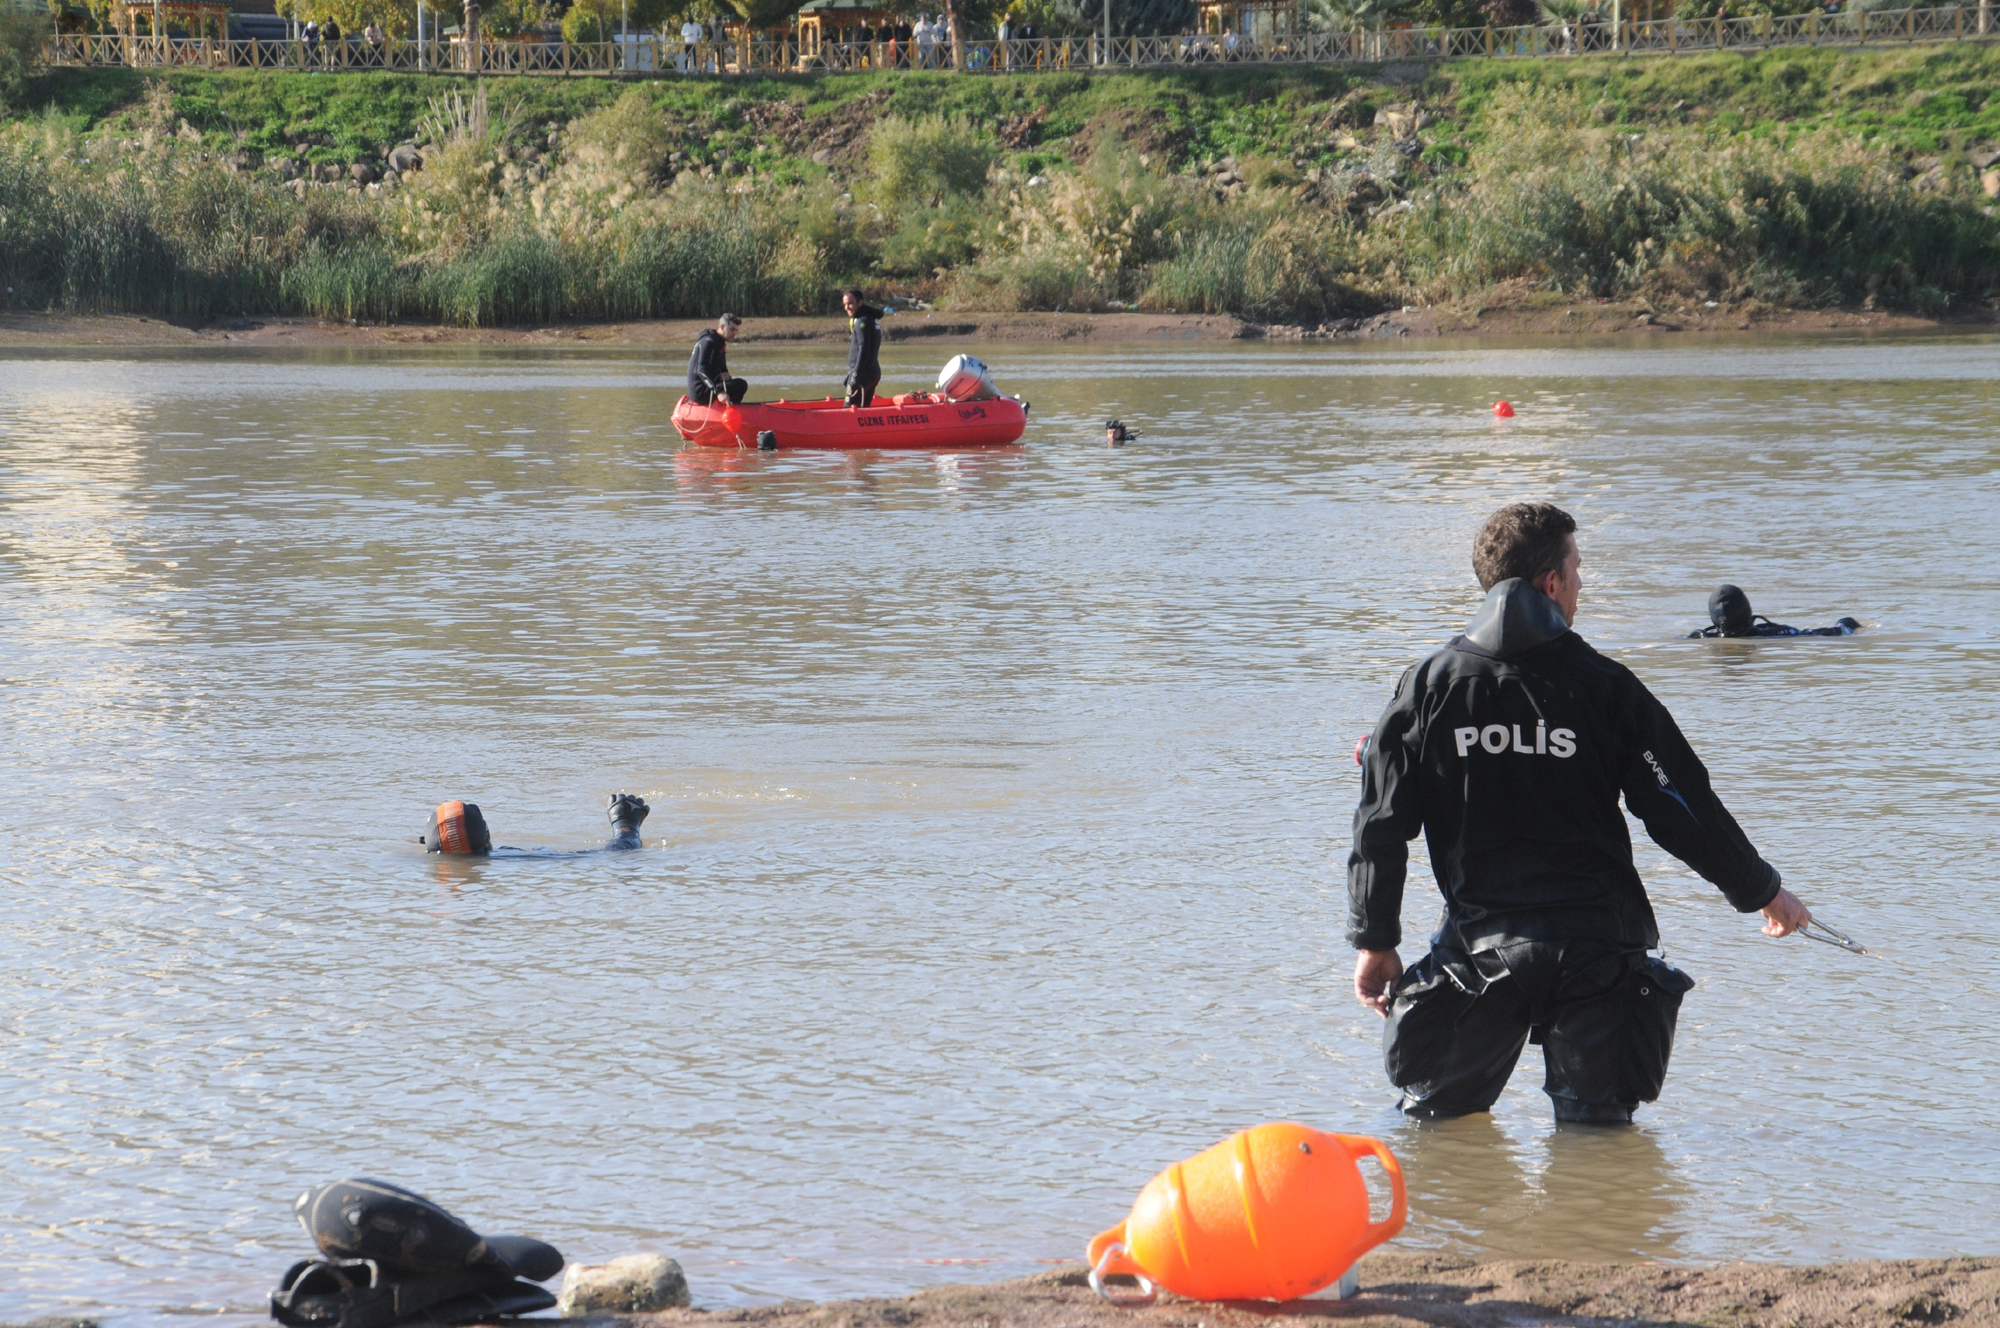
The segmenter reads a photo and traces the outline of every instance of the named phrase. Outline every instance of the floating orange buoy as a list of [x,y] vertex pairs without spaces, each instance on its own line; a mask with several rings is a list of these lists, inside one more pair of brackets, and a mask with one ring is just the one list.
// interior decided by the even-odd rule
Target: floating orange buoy
[[1515,411],[1509,402],[1502,400],[1495,403],[1493,407],[1493,414],[1500,418],[1511,418],[1515,417]]
[[[1408,1213],[1404,1182],[1397,1159],[1381,1141],[1363,1136],[1324,1133],[1296,1123],[1269,1123],[1254,1127],[1160,1173],[1144,1187],[1126,1221],[1094,1238],[1088,1246],[1092,1286],[1108,1298],[1101,1279],[1121,1273],[1139,1278],[1145,1300],[1156,1284],[1185,1297],[1204,1300],[1295,1300],[1337,1282],[1362,1254],[1401,1231]],[[1384,1222],[1370,1222],[1368,1190],[1356,1162],[1372,1154],[1389,1176],[1393,1193],[1391,1210]]]

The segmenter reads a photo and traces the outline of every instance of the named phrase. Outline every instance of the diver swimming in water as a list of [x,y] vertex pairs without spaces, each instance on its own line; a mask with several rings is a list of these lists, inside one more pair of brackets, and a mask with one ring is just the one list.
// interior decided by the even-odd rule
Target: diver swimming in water
[[1862,623],[1851,617],[1841,617],[1833,626],[1803,629],[1775,622],[1753,613],[1747,595],[1736,585],[1723,584],[1709,598],[1708,609],[1712,622],[1710,627],[1691,632],[1689,638],[1795,637],[1800,636],[1846,636],[1856,634]]
[[[433,813],[426,832],[418,837],[428,852],[452,855],[486,856],[495,851],[485,819],[477,804],[455,800],[440,804]],[[643,847],[639,830],[651,810],[642,797],[628,793],[610,795],[606,812],[614,832],[602,851],[636,850]],[[527,851],[501,846],[502,853],[522,853]]]

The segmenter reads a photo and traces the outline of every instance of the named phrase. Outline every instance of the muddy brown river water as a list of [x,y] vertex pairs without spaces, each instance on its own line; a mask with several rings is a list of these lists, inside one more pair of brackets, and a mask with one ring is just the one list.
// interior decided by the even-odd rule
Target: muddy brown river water
[[[870,1293],[1020,1274],[1079,1253],[1158,1167],[1264,1118],[1387,1137],[1412,1177],[1408,1247],[1483,1256],[1786,1261],[1995,1252],[1995,841],[2000,832],[1999,342],[1940,339],[1559,349],[991,348],[997,378],[1035,405],[1025,448],[982,455],[707,455],[681,450],[666,423],[681,365],[643,353],[8,354],[0,363],[0,1270],[0,1318],[97,1309],[135,1323],[244,1311],[308,1248],[287,1207],[306,1184],[359,1172],[417,1187],[489,1230],[523,1230],[581,1259],[655,1248],[685,1262],[699,1304]],[[1696,975],[1665,1095],[1629,1133],[1556,1133],[1528,1062],[1492,1116],[1421,1129],[1398,1119],[1379,1067],[1377,1020],[1348,994],[1342,856],[1358,780],[1350,755],[1406,664],[1450,638],[1475,607],[1468,541],[1491,507],[1528,495],[1561,501],[1583,522],[1585,636],[1631,665],[1674,709],[1751,838],[1821,914],[1910,967],[1768,938],[1637,834],[1670,959]],[[1681,640],[1725,578],[1783,621],[1863,620],[1856,640],[1724,644]],[[544,852],[445,866],[412,842],[444,797],[479,801],[503,843]],[[769,396],[834,387],[839,347],[736,352],[735,367]],[[654,804],[642,853],[562,857],[603,840],[605,795],[629,788]],[[945,354],[896,346],[889,385],[926,385]],[[1437,905],[1423,874],[1404,912],[1414,958]],[[1117,415],[1145,437],[1108,451],[1101,421]]]

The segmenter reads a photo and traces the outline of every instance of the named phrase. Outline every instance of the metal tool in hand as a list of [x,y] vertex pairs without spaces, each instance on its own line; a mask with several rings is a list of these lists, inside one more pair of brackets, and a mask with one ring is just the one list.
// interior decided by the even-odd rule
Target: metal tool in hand
[[1882,958],[1888,958],[1862,946],[1845,933],[1822,922],[1816,918],[1812,918],[1795,932],[1802,937],[1835,946],[1854,954]]
[[[1876,950],[1865,947],[1843,932],[1814,918],[1794,933],[1808,939],[1825,943],[1855,954],[1880,959],[1916,976],[1925,976],[1925,971],[1911,964]],[[1996,1002],[2000,1002],[2000,994],[1973,981],[1960,972],[1954,972],[1950,980],[1957,986],[1969,990]]]

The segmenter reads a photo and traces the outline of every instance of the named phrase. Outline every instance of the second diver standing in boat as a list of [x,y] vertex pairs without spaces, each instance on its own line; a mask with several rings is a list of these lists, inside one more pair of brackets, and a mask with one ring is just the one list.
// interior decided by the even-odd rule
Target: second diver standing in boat
[[1722,584],[1709,598],[1708,609],[1712,622],[1710,627],[1690,633],[1689,638],[1740,638],[1753,637],[1846,636],[1855,634],[1861,627],[1859,620],[1844,616],[1828,627],[1803,629],[1775,622],[1754,613],[1745,592],[1733,584]]
[[860,289],[848,289],[842,295],[843,307],[848,316],[851,334],[849,370],[845,379],[847,406],[863,408],[870,406],[882,376],[879,355],[881,340],[880,320],[884,315],[883,311],[866,304]]
[[704,330],[697,339],[690,359],[686,395],[697,405],[708,406],[721,397],[731,404],[741,404],[747,391],[748,381],[730,376],[726,356],[727,344],[738,335],[742,321],[735,313],[723,313],[714,328]]

